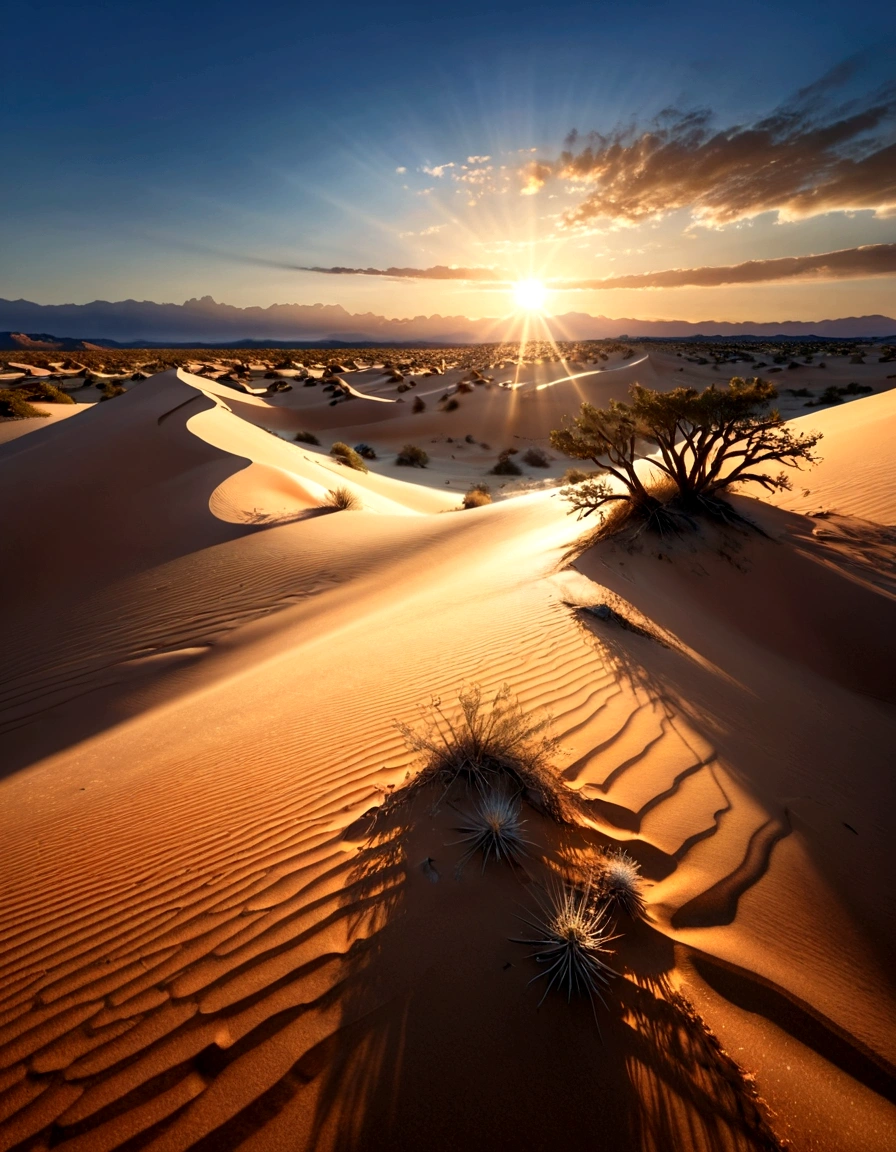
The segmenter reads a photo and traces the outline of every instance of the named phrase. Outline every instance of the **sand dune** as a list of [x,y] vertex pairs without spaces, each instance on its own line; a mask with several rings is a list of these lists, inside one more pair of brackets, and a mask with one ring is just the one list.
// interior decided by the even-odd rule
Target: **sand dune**
[[[543,388],[557,365],[530,367],[524,389],[477,386],[453,413],[357,398],[331,406],[316,387],[258,398],[182,371],[161,374],[119,398],[2,447],[0,484],[29,498],[3,502],[0,529],[14,559],[0,577],[11,614],[0,658],[0,738],[4,882],[0,899],[0,1137],[4,1147],[86,1149],[590,1148],[675,1149],[890,1149],[896,1129],[896,999],[889,960],[894,942],[892,655],[896,545],[885,532],[896,493],[888,467],[890,392],[805,417],[825,431],[825,463],[812,477],[813,501],[837,502],[835,518],[749,503],[768,538],[727,531],[631,551],[605,540],[568,562],[580,529],[552,488],[458,513],[458,490],[516,438],[537,441],[585,396],[603,403],[627,374],[668,372],[648,362]],[[561,746],[556,770],[581,800],[584,816],[565,830],[531,810],[526,832],[537,847],[518,870],[470,865],[457,881],[460,793],[437,808],[427,796],[373,824],[370,812],[413,771],[413,757],[395,724],[474,681],[493,691],[506,681],[529,713],[549,712]],[[648,916],[614,945],[617,976],[598,1030],[588,1009],[552,995],[540,1009],[518,915],[549,880],[549,862],[605,844],[623,844],[642,865]],[[374,442],[381,459],[365,475],[290,437],[303,429]],[[396,468],[388,456],[412,437],[434,457],[426,472]],[[321,512],[320,499],[337,483],[361,497],[358,512]],[[655,638],[581,611],[609,599]],[[358,393],[388,386],[352,373]]]

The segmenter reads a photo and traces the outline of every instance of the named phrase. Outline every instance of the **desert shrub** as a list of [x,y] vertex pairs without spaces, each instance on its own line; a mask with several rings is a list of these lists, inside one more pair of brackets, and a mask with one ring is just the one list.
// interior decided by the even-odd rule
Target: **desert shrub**
[[75,404],[74,399],[55,385],[45,380],[36,380],[25,385],[18,390],[24,394],[26,399],[49,403]]
[[868,385],[861,385],[856,382],[851,382],[840,390],[841,394],[846,395],[855,395],[873,393],[873,387]]
[[820,404],[839,404],[843,402],[840,389],[835,386],[829,386],[820,394],[819,401]]
[[[662,393],[633,384],[630,403],[612,401],[606,410],[584,403],[573,427],[552,431],[551,442],[556,449],[578,459],[590,459],[621,485],[614,489],[606,479],[586,481],[562,491],[580,517],[603,511],[607,503],[624,502],[654,528],[673,525],[679,510],[687,516],[698,511],[735,518],[717,496],[735,484],[753,480],[771,491],[790,488],[787,474],[769,475],[757,469],[764,464],[777,461],[790,467],[816,463],[814,448],[822,436],[818,433],[797,433],[787,426],[777,410],[765,411],[777,392],[766,380],[733,378],[725,390],[712,386],[700,392],[690,387]],[[675,502],[665,503],[649,490],[635,468],[638,461],[649,459],[675,489]]]
[[460,403],[456,398],[452,397],[443,405],[443,411],[448,412],[456,410],[460,407]]
[[569,1002],[575,995],[588,997],[596,1020],[595,995],[606,1006],[602,993],[615,973],[601,957],[612,954],[608,944],[617,937],[611,935],[608,908],[595,904],[590,882],[582,888],[567,882],[549,892],[536,917],[524,920],[535,933],[534,937],[513,941],[533,946],[532,958],[543,968],[533,980],[547,977],[547,983],[539,1007],[554,986],[565,994]]
[[498,461],[490,471],[493,475],[522,475],[522,469],[510,458],[512,450],[506,450],[499,455]]
[[470,488],[464,496],[462,505],[464,509],[469,509],[486,505],[491,503],[492,499],[488,485],[483,483],[479,483]]
[[359,499],[348,487],[340,486],[329,491],[327,496],[322,503],[322,507],[334,510],[358,510],[362,506]]
[[396,391],[399,393],[403,393],[409,390],[411,386],[408,384],[403,382],[398,384]]
[[315,387],[319,384],[319,380],[313,376],[309,376],[303,379],[303,387]]
[[410,444],[406,444],[396,456],[396,464],[406,466],[425,468],[429,461],[429,456],[425,451],[417,446]]
[[644,914],[644,903],[639,865],[624,849],[611,849],[604,852],[599,860],[594,885],[598,901],[624,912],[634,920]]
[[320,439],[313,433],[309,431],[300,431],[295,434],[294,439],[295,442],[320,446]]
[[372,446],[371,446],[365,442],[362,442],[354,446],[354,451],[364,459],[377,459],[376,453]]
[[567,469],[562,478],[562,482],[566,485],[573,485],[581,483],[594,477],[597,473],[574,468]]
[[421,396],[416,396],[413,401],[411,410],[413,414],[418,414],[422,412],[426,409],[426,403]]
[[363,460],[356,451],[343,442],[335,442],[330,449],[330,454],[340,462],[353,469],[366,473],[368,470]]
[[471,434],[467,434],[464,438],[465,442],[469,444],[476,444],[476,438]]
[[410,784],[410,790],[438,782],[446,792],[454,783],[463,782],[483,795],[496,790],[521,797],[538,810],[560,821],[566,822],[574,806],[573,798],[552,768],[552,758],[557,748],[557,740],[548,734],[549,717],[532,722],[505,684],[491,699],[484,699],[481,686],[474,684],[458,693],[459,707],[449,714],[437,699],[425,713],[422,727],[416,729],[404,724],[398,725],[410,748],[420,756],[421,768]]
[[121,384],[113,381],[105,381],[98,385],[102,394],[99,401],[107,401],[125,394],[126,390]]
[[524,453],[522,457],[523,462],[529,466],[541,468],[548,468],[551,463],[551,459],[545,451],[537,447],[533,446]]
[[474,392],[474,385],[467,381],[459,381],[456,386],[456,392],[463,394]]
[[522,827],[525,822],[521,818],[521,806],[517,798],[502,791],[495,791],[486,794],[480,798],[473,812],[465,814],[465,823],[456,829],[462,834],[461,842],[470,844],[457,864],[456,875],[460,876],[466,863],[478,852],[482,853],[483,861],[482,866],[483,872],[490,857],[494,857],[497,862],[503,859],[513,863],[526,853]]
[[17,389],[0,389],[0,417],[8,419],[22,419],[34,417],[48,417],[48,413],[42,412],[29,403],[25,396]]

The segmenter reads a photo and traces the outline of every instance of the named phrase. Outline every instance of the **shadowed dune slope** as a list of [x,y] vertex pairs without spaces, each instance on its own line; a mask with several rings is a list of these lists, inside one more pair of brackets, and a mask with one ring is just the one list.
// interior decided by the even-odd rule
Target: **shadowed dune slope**
[[[2,590],[15,609],[0,657],[0,834],[0,1147],[105,1150],[527,1149],[776,1150],[887,1152],[896,1128],[896,999],[889,960],[895,940],[892,752],[896,731],[886,656],[893,637],[892,546],[880,526],[850,515],[822,521],[744,501],[771,538],[714,530],[682,541],[598,542],[568,565],[580,527],[550,490],[455,514],[457,497],[381,475],[352,473],[323,454],[263,432],[273,403],[169,372],[104,405],[0,448],[0,482],[32,497],[3,503],[1,528],[14,547]],[[582,807],[564,828],[525,805],[527,855],[515,869],[473,860],[456,879],[468,793],[420,793],[405,806],[383,805],[417,767],[395,720],[414,724],[433,697],[450,709],[465,681],[493,692],[506,682],[528,715],[552,714],[557,775]],[[543,1002],[527,926],[558,874],[606,845],[625,846],[642,867],[646,920],[619,922],[605,1007],[554,993]],[[338,482],[361,498],[359,512],[320,512],[318,499]],[[609,600],[647,635],[581,611]],[[892,471],[875,473],[874,509],[891,499]],[[872,426],[859,443],[883,454]],[[474,396],[485,414],[493,393]]]

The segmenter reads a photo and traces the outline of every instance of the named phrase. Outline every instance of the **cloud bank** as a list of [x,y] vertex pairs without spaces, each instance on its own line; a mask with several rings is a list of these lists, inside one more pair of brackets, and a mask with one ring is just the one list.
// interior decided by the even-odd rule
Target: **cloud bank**
[[[735,284],[750,284],[790,280],[840,280],[892,275],[896,274],[896,243],[871,245],[812,255],[748,261],[737,265],[672,269],[592,279],[546,279],[547,286],[558,290],[581,289],[671,288],[688,286],[707,287]],[[334,275],[361,275],[412,279],[472,281],[496,285],[507,285],[515,279],[507,271],[495,268],[468,268],[437,266],[429,268],[385,268],[315,267],[302,270]]]

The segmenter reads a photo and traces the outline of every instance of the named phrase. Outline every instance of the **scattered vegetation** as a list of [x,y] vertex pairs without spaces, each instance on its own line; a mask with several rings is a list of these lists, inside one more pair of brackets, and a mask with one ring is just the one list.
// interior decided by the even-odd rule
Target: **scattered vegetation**
[[122,395],[126,393],[126,389],[119,383],[115,381],[98,382],[97,386],[101,393],[100,402],[107,401]]
[[448,412],[456,410],[460,407],[460,402],[454,397],[450,397],[443,406],[443,411]]
[[351,490],[343,485],[329,491],[327,496],[321,506],[333,510],[359,510],[361,506],[361,501]]
[[16,391],[22,394],[26,400],[48,403],[57,403],[71,405],[75,404],[74,399],[51,382],[44,380],[38,379],[19,386]]
[[[815,401],[808,402],[803,406],[810,407],[838,404],[843,402],[844,397],[871,393],[874,391],[873,387],[852,382],[844,387],[828,386]],[[803,394],[809,395],[808,391],[803,390]]]
[[406,466],[425,468],[429,462],[429,455],[421,448],[412,444],[405,444],[396,457],[396,464]]
[[362,442],[354,446],[354,450],[364,459],[377,459],[376,453],[372,446],[371,446],[365,442]]
[[413,401],[411,410],[413,414],[419,414],[426,410],[426,401],[420,396],[416,396]]
[[[790,488],[790,481],[783,472],[773,476],[761,470],[762,464],[781,463],[794,468],[817,462],[813,449],[821,438],[821,433],[797,433],[787,426],[777,410],[767,411],[768,404],[777,394],[773,384],[756,378],[747,381],[735,376],[726,388],[679,388],[665,394],[633,384],[630,403],[614,401],[604,410],[584,402],[573,427],[551,432],[552,446],[574,458],[591,460],[620,484],[616,488],[606,479],[589,480],[561,490],[580,518],[602,510],[610,503],[623,503],[647,525],[657,529],[676,528],[700,511],[725,519],[739,519],[718,496],[736,484],[753,481],[772,491]],[[649,460],[666,481],[663,493],[655,492],[637,470],[637,462]]]
[[551,458],[543,449],[533,446],[528,449],[521,457],[523,462],[531,467],[544,468],[550,467],[551,462]]
[[295,434],[294,439],[295,442],[319,446],[320,442],[319,438],[313,433],[309,431],[300,431]]
[[335,442],[330,449],[330,454],[340,462],[353,469],[366,473],[368,469],[362,458],[353,448],[342,442]]

